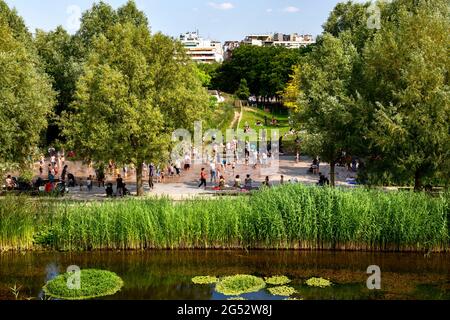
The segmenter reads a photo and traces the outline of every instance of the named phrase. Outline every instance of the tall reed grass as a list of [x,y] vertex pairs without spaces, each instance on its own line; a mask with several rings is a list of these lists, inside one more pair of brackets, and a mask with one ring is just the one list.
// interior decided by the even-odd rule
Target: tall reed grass
[[447,251],[449,247],[449,227],[450,203],[448,195],[433,198],[425,194],[409,193],[388,193],[370,190],[348,190],[310,187],[298,185],[289,185],[282,187],[257,192],[250,197],[225,198],[217,200],[192,200],[176,203],[167,199],[151,200],[141,200],[135,199],[122,201],[74,203],[48,203],[22,198],[8,198],[0,200],[0,249],[36,249],[42,246],[56,250],[93,250],[188,249],[227,249],[234,248],[257,249],[315,249],[401,251]]

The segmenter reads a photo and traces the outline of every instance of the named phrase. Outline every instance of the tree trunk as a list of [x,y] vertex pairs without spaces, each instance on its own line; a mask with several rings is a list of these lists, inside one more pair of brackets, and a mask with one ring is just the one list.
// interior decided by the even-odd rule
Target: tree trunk
[[137,165],[136,172],[136,180],[137,196],[144,196],[145,194],[143,182],[143,175],[142,177],[143,171],[142,162],[137,162],[141,164],[139,164]]
[[335,187],[335,170],[336,164],[333,160],[330,164],[330,183],[331,187]]
[[422,175],[420,171],[421,170],[416,170],[415,175],[415,185],[414,189],[417,193],[418,192],[422,191]]

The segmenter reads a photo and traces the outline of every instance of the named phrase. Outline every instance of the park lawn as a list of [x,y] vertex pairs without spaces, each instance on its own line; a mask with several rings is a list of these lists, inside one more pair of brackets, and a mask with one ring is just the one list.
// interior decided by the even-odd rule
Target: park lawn
[[[239,129],[244,129],[246,122],[254,130],[265,129],[269,130],[276,129],[280,129],[280,136],[284,136],[285,134],[289,132],[290,128],[289,123],[289,114],[284,114],[278,113],[272,114],[263,110],[258,108],[254,108],[244,107],[243,110],[243,114],[241,122],[240,121]],[[271,122],[273,116],[278,122],[278,126],[271,126]],[[264,126],[264,117],[267,116],[269,126]],[[257,121],[261,121],[263,125],[259,127],[256,126]]]

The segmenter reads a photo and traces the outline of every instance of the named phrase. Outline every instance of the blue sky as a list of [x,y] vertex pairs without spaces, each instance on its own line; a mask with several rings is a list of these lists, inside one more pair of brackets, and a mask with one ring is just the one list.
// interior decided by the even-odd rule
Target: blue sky
[[[222,41],[229,40],[240,40],[247,34],[276,32],[291,33],[295,32],[317,35],[322,32],[322,25],[331,11],[339,0],[136,0],[138,7],[146,13],[149,18],[152,31],[159,31],[172,36],[177,36],[182,32],[199,30],[201,35],[205,37]],[[5,0],[9,5],[15,7],[26,22],[32,32],[36,28],[47,30],[53,29],[58,25],[62,25],[72,33],[76,31],[79,10],[83,11],[89,8],[95,0]],[[123,4],[127,0],[105,0],[115,8]]]

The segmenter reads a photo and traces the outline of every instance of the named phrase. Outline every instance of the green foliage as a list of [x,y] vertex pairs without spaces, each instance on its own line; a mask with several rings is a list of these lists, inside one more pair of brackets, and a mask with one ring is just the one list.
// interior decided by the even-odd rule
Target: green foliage
[[229,296],[237,296],[248,293],[257,292],[265,288],[265,283],[263,279],[254,276],[248,275],[237,275],[233,276],[225,277],[216,285],[216,291],[222,294]]
[[55,31],[45,32],[41,30],[37,30],[34,42],[38,53],[43,63],[44,70],[49,76],[52,81],[52,87],[58,93],[57,98],[57,105],[55,109],[55,115],[48,118],[49,125],[46,138],[46,141],[49,145],[59,138],[60,130],[58,126],[58,118],[63,111],[70,111],[69,106],[74,97],[76,83],[82,71],[82,61],[80,49],[76,42],[76,38],[67,33],[62,27],[58,27]]
[[321,156],[324,161],[331,163],[333,180],[334,163],[343,151],[363,159],[366,168],[360,172],[360,180],[373,184],[384,184],[388,183],[407,184],[413,183],[418,191],[427,182],[437,182],[448,186],[450,179],[450,138],[450,118],[448,72],[450,61],[448,50],[450,21],[448,1],[408,0],[397,0],[390,3],[378,3],[381,13],[381,30],[368,30],[367,23],[368,15],[367,10],[368,4],[359,4],[350,2],[338,4],[325,25],[325,32],[318,40],[317,46],[298,64],[285,91],[286,104],[296,112],[297,127],[306,131],[307,137],[303,149]]
[[291,281],[288,277],[284,276],[274,276],[266,278],[265,277],[265,281],[267,284],[274,285],[284,285],[290,283]]
[[337,4],[331,13],[329,17],[323,26],[325,32],[329,33],[335,37],[339,37],[342,33],[346,32],[350,35],[352,42],[358,50],[362,50],[364,47],[367,40],[373,35],[374,31],[368,28],[367,27],[367,22],[369,18],[369,13],[368,11],[370,3],[369,1],[365,3],[357,3],[350,1],[342,2]]
[[218,282],[220,280],[216,277],[212,276],[198,276],[191,279],[194,284],[201,284],[199,285],[210,284],[214,284]]
[[250,96],[250,89],[248,88],[248,84],[246,79],[244,78],[242,79],[241,80],[239,86],[235,94],[240,100],[248,100],[248,99]]
[[292,72],[292,68],[307,49],[301,49],[295,50],[279,47],[262,47],[243,45],[234,50],[232,57],[229,61],[224,62],[222,66],[218,69],[216,77],[212,80],[213,86],[223,91],[230,93],[236,92],[239,88],[242,79],[246,79],[251,95],[266,97],[278,97],[284,89],[286,84],[289,80],[289,76]]
[[209,115],[206,116],[209,118],[204,118],[206,124],[206,128],[211,129],[216,129],[221,130],[224,135],[225,135],[227,129],[229,129],[233,121],[235,114],[235,109],[233,105],[229,103],[221,103],[219,104],[215,104],[211,111]]
[[85,300],[114,295],[123,287],[123,282],[121,278],[114,273],[109,271],[90,269],[81,270],[80,275],[80,289],[72,289],[68,288],[68,282],[74,275],[74,273],[66,273],[58,276],[52,280],[49,281],[43,288],[45,294],[53,298],[68,300]]
[[208,89],[219,89],[214,86],[213,79],[217,78],[218,69],[220,68],[221,64],[217,63],[198,63],[197,66],[198,70],[200,70],[201,78],[202,76],[203,81],[202,81],[204,86],[208,87]]
[[288,297],[293,295],[297,293],[297,289],[296,291],[294,288],[287,286],[278,286],[280,287],[276,287],[268,288],[268,290],[272,295],[279,296],[283,296]]
[[367,117],[366,121],[372,124],[360,134],[368,137],[372,147],[368,169],[370,173],[381,176],[388,170],[392,180],[398,183],[414,181],[417,189],[422,187],[424,179],[436,177],[440,174],[448,181],[450,152],[450,115],[448,73],[450,62],[448,50],[450,22],[448,2],[445,6],[444,1],[396,1],[391,4],[396,9],[389,13],[390,21],[383,21],[383,27],[366,46],[364,52],[364,80],[365,86],[363,103]]
[[388,192],[370,190],[346,190],[327,188],[308,187],[299,185],[287,185],[254,193],[250,197],[243,197],[206,200],[192,200],[174,204],[167,199],[153,200],[131,200],[116,202],[66,203],[39,201],[23,198],[6,198],[0,200],[0,250],[17,249],[35,249],[40,247],[32,245],[34,240],[45,239],[44,243],[54,250],[114,250],[173,249],[250,249],[333,249],[390,251],[394,250],[435,251],[449,250],[449,218],[450,202],[449,194],[434,198],[422,193]]
[[304,150],[314,156],[320,155],[321,159],[331,164],[331,184],[334,185],[334,167],[343,150],[349,151],[352,147],[354,127],[353,108],[355,102],[353,96],[352,78],[354,64],[357,59],[357,50],[348,40],[336,38],[329,34],[325,34],[319,39],[316,47],[303,59],[295,70],[296,74],[292,77],[292,81],[298,81],[291,84],[297,87],[298,91],[297,103],[293,103],[293,112],[298,128],[302,131],[306,131],[307,135],[306,141],[314,142],[313,144],[305,143]]
[[138,27],[128,23],[124,25],[117,24],[93,41],[92,48],[82,76],[77,85],[75,100],[73,107],[76,113],[64,115],[64,133],[68,141],[68,145],[75,149],[85,158],[105,162],[112,158],[119,163],[133,163],[138,169],[137,182],[139,195],[143,193],[141,174],[141,165],[144,161],[157,162],[168,157],[169,144],[173,130],[180,128],[191,129],[195,121],[208,112],[208,95],[201,85],[194,71],[195,67],[178,42],[161,34],[151,35],[145,26]]
[[323,288],[331,286],[332,284],[329,280],[321,278],[310,278],[312,279],[308,279],[306,282],[307,285],[313,287],[318,287]]
[[13,163],[22,164],[29,161],[40,140],[41,133],[47,126],[47,118],[52,111],[54,103],[54,95],[49,80],[40,67],[40,62],[31,43],[27,39],[26,29],[21,28],[21,19],[16,16],[14,12],[8,11],[2,0],[0,4],[1,9],[0,14],[0,120],[2,124],[2,129],[0,135],[0,162],[4,164]]

